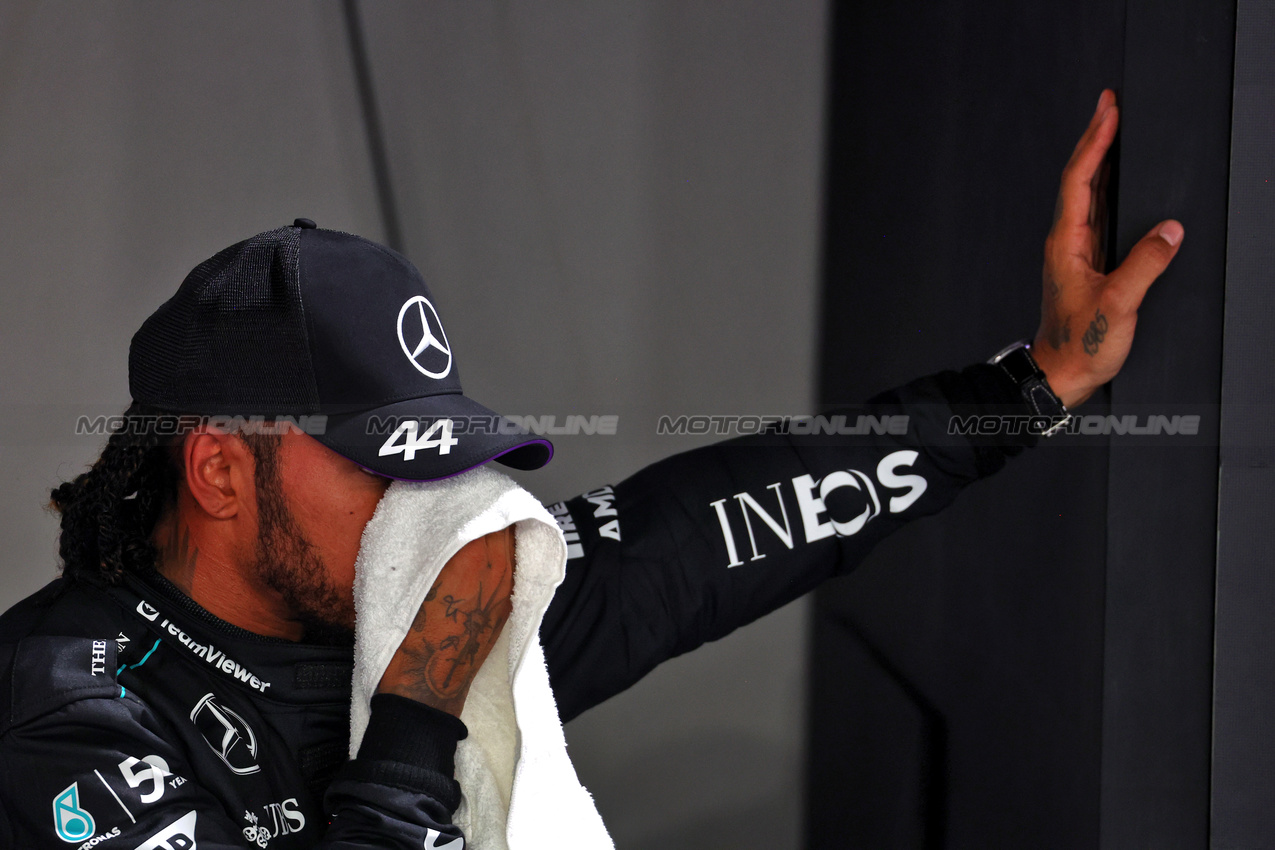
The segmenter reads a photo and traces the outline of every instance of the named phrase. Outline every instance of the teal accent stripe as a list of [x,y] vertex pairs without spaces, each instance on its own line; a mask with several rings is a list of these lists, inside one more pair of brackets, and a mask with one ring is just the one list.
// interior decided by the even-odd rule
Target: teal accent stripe
[[151,648],[143,657],[140,661],[134,664],[121,666],[117,671],[117,676],[126,669],[134,669],[143,665],[160,645],[161,640],[157,639]]

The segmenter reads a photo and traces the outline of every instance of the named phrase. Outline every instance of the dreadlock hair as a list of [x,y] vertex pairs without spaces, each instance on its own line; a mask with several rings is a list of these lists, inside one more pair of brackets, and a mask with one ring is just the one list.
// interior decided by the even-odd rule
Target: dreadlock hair
[[[59,552],[64,576],[74,581],[94,577],[109,584],[119,584],[126,572],[147,572],[154,568],[157,552],[150,538],[157,521],[176,503],[178,487],[184,475],[181,447],[189,427],[176,433],[160,434],[157,428],[133,429],[129,424],[146,413],[136,403],[125,410],[122,427],[113,432],[100,456],[86,472],[52,490],[50,507],[60,514]],[[258,464],[274,469],[280,436],[267,434],[239,435]]]

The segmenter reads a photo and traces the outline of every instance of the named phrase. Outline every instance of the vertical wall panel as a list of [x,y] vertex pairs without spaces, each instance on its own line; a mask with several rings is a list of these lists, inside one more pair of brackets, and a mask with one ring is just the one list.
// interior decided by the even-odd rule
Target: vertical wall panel
[[[1081,414],[1202,415],[1200,434],[1158,441],[1136,436],[1058,440],[1039,447],[936,519],[884,544],[860,573],[819,595],[813,659],[811,846],[873,845],[942,847],[1200,847],[1208,841],[1218,442],[1233,17],[1231,3],[1140,2],[998,8],[956,2],[925,8],[838,5],[834,65],[822,397],[829,402],[852,398],[920,371],[986,356],[972,345],[1013,320],[1034,329],[1037,288],[996,288],[1001,279],[1039,279],[1039,238],[1030,227],[1033,205],[1051,210],[1053,191],[1033,175],[1056,177],[1103,86],[1117,88],[1123,119],[1113,156],[1111,266],[1158,221],[1173,216],[1186,224],[1187,242],[1140,310],[1138,337],[1124,373]],[[887,720],[843,678],[911,706]],[[1255,554],[1236,524],[1232,596],[1248,586],[1243,564]],[[1257,731],[1237,718],[1256,693],[1232,689],[1231,734],[1240,742]],[[907,345],[897,339],[895,316],[915,317],[918,335]],[[1251,475],[1237,473],[1233,500],[1263,492]],[[1253,796],[1226,799],[1214,789],[1214,814]],[[1241,605],[1232,641],[1256,615]],[[1256,761],[1231,761],[1237,777],[1256,770]],[[858,116],[874,116],[874,132],[855,132]],[[1240,655],[1226,670],[1252,669],[1253,655]],[[848,354],[853,342],[876,355],[865,361]],[[898,825],[899,805],[915,811],[913,823]],[[946,757],[933,753],[935,739],[946,739]],[[891,800],[876,820],[870,803]],[[882,767],[863,777],[856,762]],[[848,639],[857,651],[832,651]]]
[[1226,269],[1225,337],[1223,351],[1221,436],[1212,773],[1211,840],[1217,850],[1236,850],[1268,844],[1275,831],[1275,723],[1275,661],[1269,633],[1275,618],[1275,588],[1269,554],[1275,550],[1275,525],[1270,520],[1275,500],[1275,439],[1270,428],[1275,420],[1275,339],[1270,330],[1275,320],[1275,289],[1270,286],[1275,254],[1271,231],[1275,218],[1272,172],[1275,156],[1275,58],[1275,6],[1242,0],[1237,9]]
[[1197,0],[1129,0],[1127,18],[1116,248],[1121,256],[1160,220],[1173,216],[1183,222],[1187,234],[1171,268],[1154,286],[1139,313],[1138,339],[1124,369],[1112,385],[1113,413],[1152,412],[1172,414],[1203,405],[1199,436],[1174,444],[1151,445],[1137,436],[1113,437],[1108,489],[1108,540],[1103,709],[1102,848],[1196,848],[1207,844],[1213,641],[1213,591],[1217,536],[1218,405],[1220,392],[1232,58],[1234,39],[1233,4]]
[[[808,847],[1082,848],[1098,843],[1107,442],[1101,435],[1056,438],[1015,459],[993,478],[970,487],[953,506],[885,541],[857,571],[818,593],[812,657]],[[821,398],[829,404],[859,399],[920,374],[982,361],[1010,342],[1033,334],[1039,320],[1043,253],[1061,173],[1104,88],[1121,85],[1124,3],[1098,1],[1072,4],[988,4],[983,2],[838,4],[835,13],[823,331]],[[1106,398],[1101,392],[1078,412],[1105,414]]]

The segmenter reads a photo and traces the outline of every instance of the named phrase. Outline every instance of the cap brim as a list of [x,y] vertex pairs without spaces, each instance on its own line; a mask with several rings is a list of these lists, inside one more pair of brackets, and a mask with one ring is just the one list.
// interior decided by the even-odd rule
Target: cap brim
[[448,393],[403,401],[358,413],[329,415],[324,433],[314,437],[326,446],[372,472],[396,479],[413,481],[436,480],[453,476],[494,460],[513,468],[527,470],[543,466],[552,458],[553,445],[543,437],[533,436],[519,423],[499,415],[460,394]]

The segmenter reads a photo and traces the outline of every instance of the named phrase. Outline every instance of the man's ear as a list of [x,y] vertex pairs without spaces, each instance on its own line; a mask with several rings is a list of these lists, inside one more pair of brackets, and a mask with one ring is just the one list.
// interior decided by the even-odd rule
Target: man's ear
[[240,440],[233,436],[214,429],[208,429],[187,434],[182,449],[185,472],[184,481],[194,499],[211,518],[228,519],[235,516],[245,507],[243,502],[244,494],[253,492],[254,459]]

